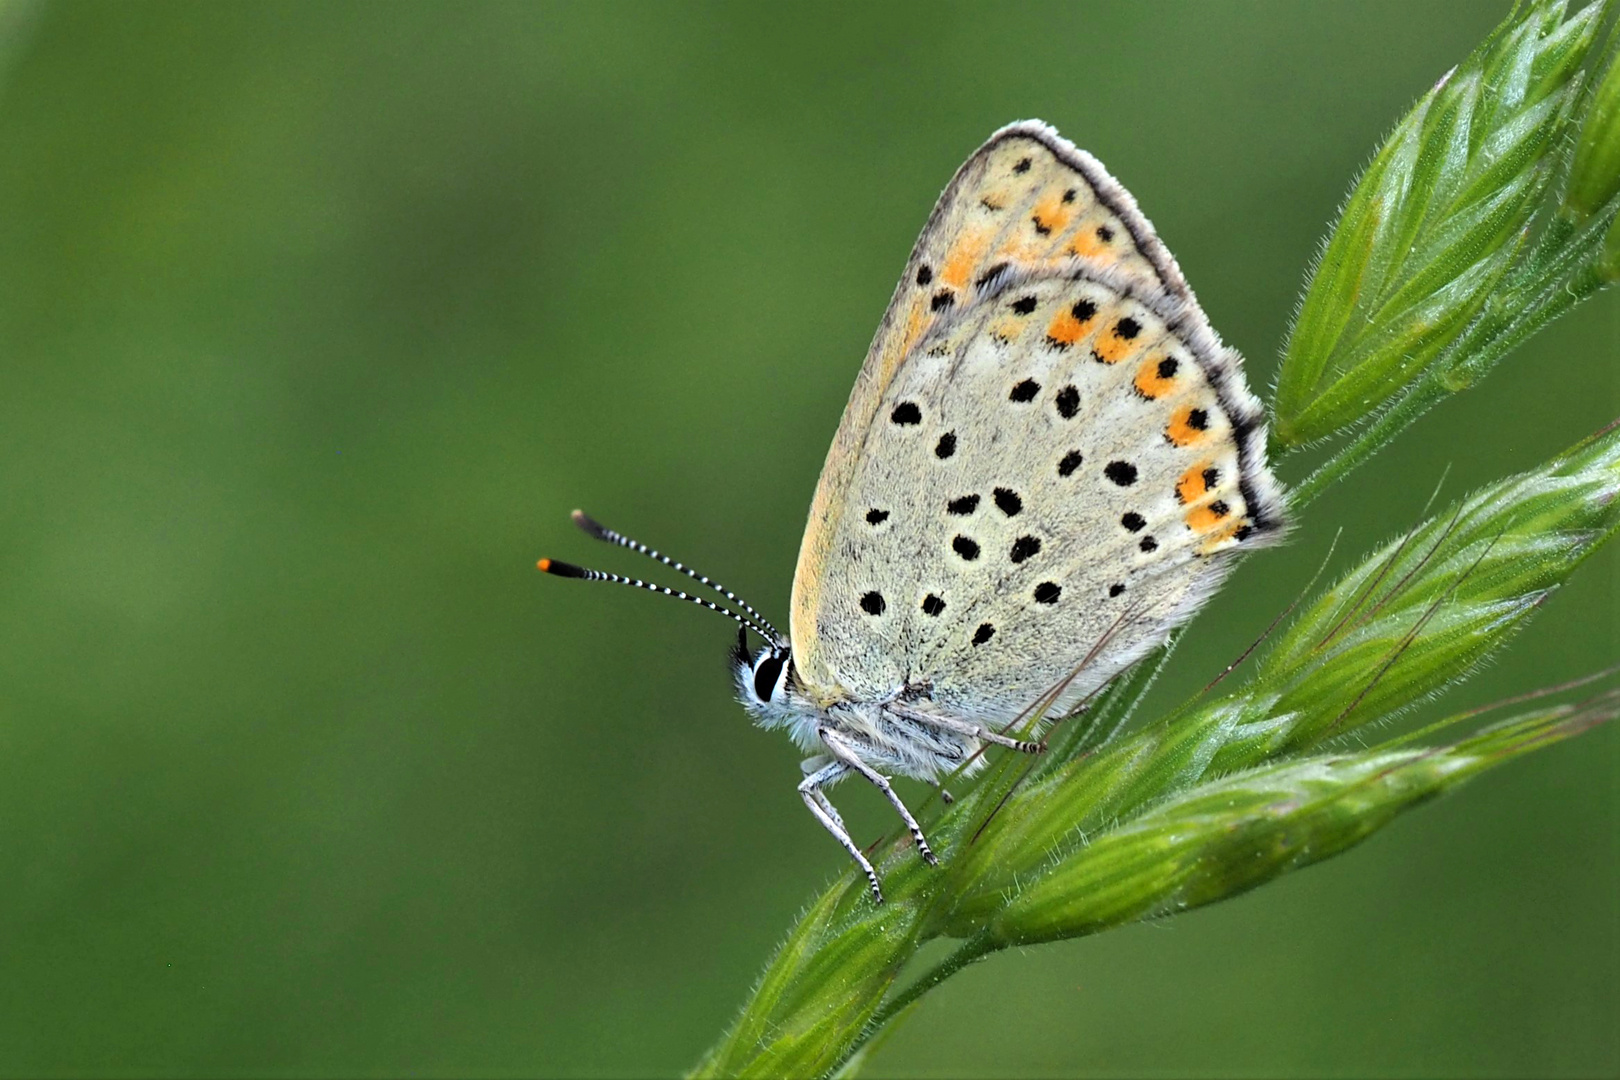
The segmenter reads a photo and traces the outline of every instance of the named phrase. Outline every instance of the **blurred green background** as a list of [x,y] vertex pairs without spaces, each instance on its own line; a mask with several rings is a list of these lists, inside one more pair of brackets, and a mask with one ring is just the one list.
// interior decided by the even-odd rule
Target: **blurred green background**
[[[847,864],[795,795],[797,752],[734,705],[723,662],[731,626],[686,606],[541,577],[532,564],[543,553],[634,572],[650,568],[571,529],[575,505],[702,568],[782,620],[805,510],[846,394],[913,238],[953,168],[999,124],[1038,115],[1096,154],[1136,193],[1258,387],[1267,386],[1301,276],[1353,174],[1404,107],[1486,33],[1506,3],[781,6],[702,4],[15,4],[0,10],[0,1040],[0,1074],[637,1075],[679,1072],[720,1032],[802,903]],[[869,1075],[1595,1075],[1620,1068],[1620,744],[1610,729],[1515,765],[1401,822],[1362,849],[1229,904],[1096,939],[997,957],[950,982],[874,1057]],[[1189,636],[1160,703],[1200,687],[1298,593],[1341,527],[1336,567],[1413,521],[1444,471],[1448,495],[1538,462],[1619,414],[1620,297],[1582,307],[1312,508],[1293,545],[1248,562]],[[1586,672],[1616,658],[1618,548],[1591,562],[1502,660],[1447,701],[1470,704]],[[852,785],[838,800],[862,837],[892,826],[876,794]]]

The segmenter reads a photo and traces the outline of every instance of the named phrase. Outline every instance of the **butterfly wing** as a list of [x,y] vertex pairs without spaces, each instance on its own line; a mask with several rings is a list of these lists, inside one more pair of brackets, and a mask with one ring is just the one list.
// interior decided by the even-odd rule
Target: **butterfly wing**
[[1130,197],[1096,162],[1043,125],[1023,122],[1000,131],[957,172],[924,229],[861,372],[819,482],[794,581],[792,619],[795,662],[806,692],[821,702],[882,699],[909,685],[960,716],[1009,717],[1072,670],[1106,632],[1111,638],[1072,693],[1087,690],[1151,647],[1220,581],[1226,551],[1278,534],[1282,503],[1265,463],[1260,407],[1244,386],[1237,356],[1219,344],[1172,259]]

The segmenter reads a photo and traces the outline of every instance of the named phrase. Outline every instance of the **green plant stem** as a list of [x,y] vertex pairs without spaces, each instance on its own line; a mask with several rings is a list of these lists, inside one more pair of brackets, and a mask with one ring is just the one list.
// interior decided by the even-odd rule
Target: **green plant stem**
[[958,972],[998,951],[1003,945],[982,934],[965,942],[949,955],[883,1004],[874,1014],[866,1026],[835,1067],[834,1071],[859,1052],[875,1036],[930,990]]
[[1427,376],[1381,414],[1354,439],[1339,450],[1289,493],[1289,506],[1296,514],[1322,493],[1371,458],[1409,425],[1449,395],[1436,379]]

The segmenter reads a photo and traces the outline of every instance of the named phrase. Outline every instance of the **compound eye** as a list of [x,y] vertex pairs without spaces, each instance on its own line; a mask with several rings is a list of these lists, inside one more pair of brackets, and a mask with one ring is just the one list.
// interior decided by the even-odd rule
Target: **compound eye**
[[770,652],[760,660],[754,670],[754,690],[757,698],[762,702],[770,702],[787,657]]

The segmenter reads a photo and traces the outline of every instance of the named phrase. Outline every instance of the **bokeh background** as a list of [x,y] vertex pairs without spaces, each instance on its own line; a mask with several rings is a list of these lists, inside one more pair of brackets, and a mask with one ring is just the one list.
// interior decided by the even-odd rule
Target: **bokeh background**
[[[717,1036],[796,913],[846,862],[794,795],[797,753],[733,704],[723,662],[731,626],[688,606],[541,577],[532,566],[543,553],[629,571],[650,569],[571,530],[575,505],[704,569],[781,620],[810,493],[854,374],[916,232],[955,165],[1004,121],[1039,115],[1097,154],[1138,196],[1257,386],[1267,386],[1303,271],[1352,176],[1402,109],[1486,33],[1506,3],[1222,3],[773,6],[710,4],[41,4],[0,1],[0,1074],[645,1075],[678,1073]],[[1510,767],[1402,821],[1353,853],[1216,908],[1075,943],[996,957],[947,985],[873,1058],[869,1075],[1591,1075],[1620,1068],[1620,740],[1605,730]],[[1449,495],[1542,460],[1619,414],[1620,296],[1605,295],[1560,323],[1313,508],[1292,546],[1248,562],[1195,627],[1157,701],[1200,687],[1298,593],[1341,528],[1336,567],[1415,520],[1441,474]],[[1586,672],[1617,658],[1617,547],[1583,568],[1504,658],[1452,696],[1469,704]],[[858,836],[892,825],[875,794],[853,785],[839,795]]]

